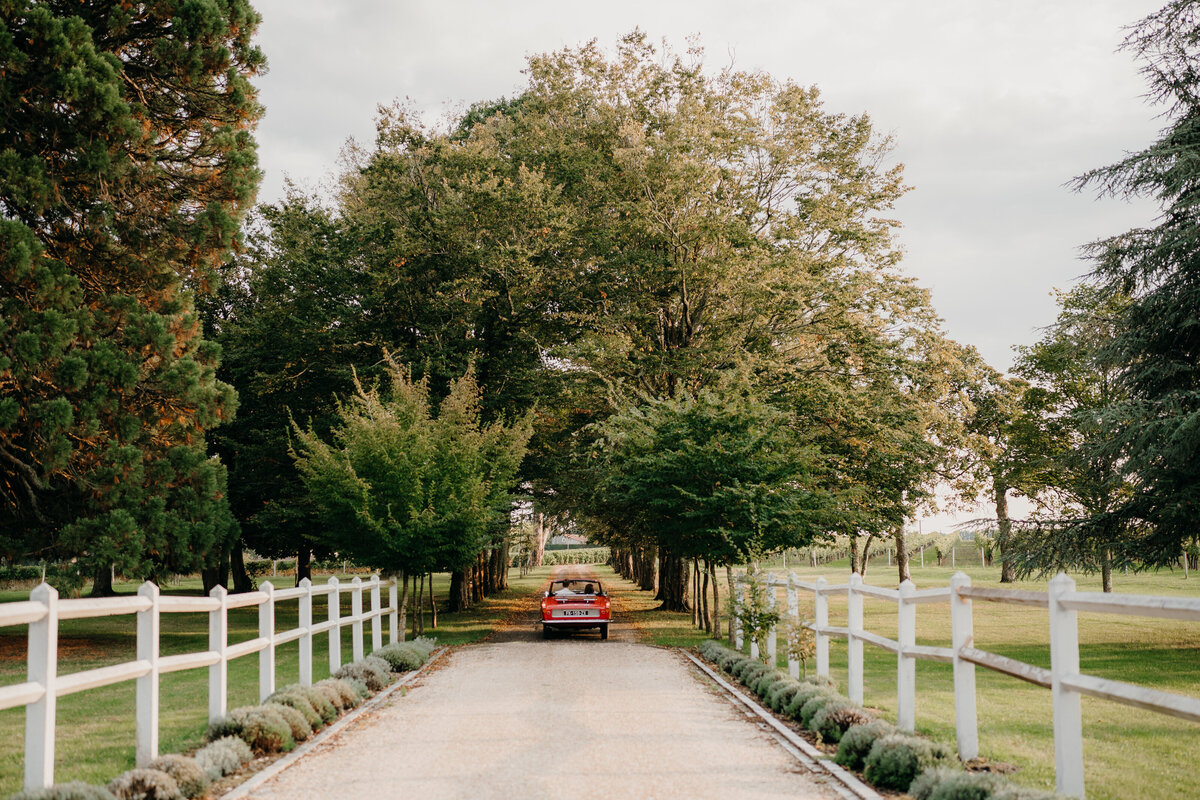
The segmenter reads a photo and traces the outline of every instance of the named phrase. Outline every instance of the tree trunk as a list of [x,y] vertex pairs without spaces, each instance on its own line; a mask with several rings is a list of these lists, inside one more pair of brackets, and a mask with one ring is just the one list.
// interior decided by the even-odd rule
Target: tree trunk
[[448,611],[453,612],[466,610],[470,608],[470,604],[467,589],[467,577],[466,570],[454,570],[451,574],[451,581],[448,602]]
[[91,597],[108,597],[116,595],[113,586],[113,570],[110,564],[102,567],[98,567],[94,572],[92,589],[89,595]]
[[481,553],[476,558],[472,572],[473,576],[472,585],[472,598],[473,602],[478,602],[483,599],[485,591],[485,556]]
[[297,554],[297,562],[295,585],[299,586],[301,580],[307,578],[311,581],[311,550],[307,548],[301,548]]
[[424,631],[424,618],[423,597],[425,576],[423,572],[418,576],[414,597],[414,637],[423,635]]
[[860,568],[858,571],[861,576],[865,577],[868,565],[871,545],[875,536],[873,533],[868,535],[863,547],[861,555],[861,563]]
[[640,575],[639,588],[646,591],[653,591],[656,587],[655,571],[656,561],[656,557],[654,548],[648,547],[639,547],[640,555]]
[[711,618],[711,625],[710,632],[714,635],[719,637],[720,633],[720,606],[719,585],[717,579],[714,565],[709,561],[707,565],[708,581],[712,589],[712,605],[710,606]]
[[999,552],[1001,560],[1001,583],[1012,583],[1015,579],[1015,569],[1012,562],[1010,549],[1011,527],[1011,520],[1008,513],[1007,492],[1007,486],[1002,484],[996,486],[994,499],[997,519],[997,536],[996,546]]
[[850,563],[852,573],[858,573],[859,569],[858,562],[859,562],[858,555],[859,550],[858,545],[858,534],[854,534],[850,536]]
[[407,609],[409,598],[409,579],[406,572],[402,571],[399,574],[400,593],[398,609],[399,627],[398,633],[400,641],[405,641],[408,624],[408,609]]
[[229,584],[228,576],[229,570],[229,552],[221,552],[217,559],[217,563],[202,569],[202,577],[204,584],[204,591],[206,595],[215,587],[219,585],[228,588]]
[[1113,591],[1112,572],[1112,553],[1111,548],[1105,547],[1101,556],[1102,592],[1110,593]]
[[231,565],[234,588],[234,592],[242,593],[253,591],[255,587],[253,581],[246,571],[241,541],[236,541],[231,552]]
[[508,575],[509,577],[509,566],[511,555],[510,540],[506,535],[502,540],[498,558],[499,571],[498,580],[498,590],[503,591],[509,587]]
[[[727,565],[726,568],[727,588],[730,593],[731,599],[736,597],[731,566]],[[728,640],[731,646],[734,644],[734,615],[732,612],[728,618]],[[714,581],[714,596],[717,597],[717,588]],[[719,608],[719,601],[716,606]]]
[[906,534],[902,524],[896,530],[894,534],[896,545],[896,557],[898,572],[898,578],[900,583],[911,578],[909,564],[909,555],[907,546]]
[[680,557],[664,552],[660,557],[659,595],[658,599],[662,601],[659,607],[664,610],[684,612],[690,610],[687,595],[688,583],[687,563]]
[[548,537],[548,527],[545,523],[545,516],[541,513],[535,514],[536,524],[536,537],[533,564],[533,566],[543,566],[545,547]]
[[708,601],[710,578],[710,565],[705,560],[703,575],[703,583],[701,591],[702,613],[703,624],[705,632],[711,634],[713,630],[709,601]]
[[436,600],[433,585],[434,574],[431,572],[429,575],[429,588],[428,592],[429,600],[429,606],[431,618],[431,628],[436,630],[437,624],[437,615]]

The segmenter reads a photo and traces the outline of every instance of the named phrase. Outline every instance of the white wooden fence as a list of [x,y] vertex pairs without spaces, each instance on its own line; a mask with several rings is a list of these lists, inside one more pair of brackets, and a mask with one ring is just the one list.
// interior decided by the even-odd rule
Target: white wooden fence
[[[203,667],[209,668],[209,720],[218,719],[227,713],[228,662],[256,651],[259,655],[259,695],[261,701],[276,691],[275,648],[299,639],[299,683],[312,685],[313,636],[328,631],[330,673],[342,666],[341,641],[343,627],[351,626],[353,661],[364,656],[364,623],[371,622],[371,649],[383,646],[382,617],[389,617],[389,642],[398,640],[397,580],[383,583],[376,574],[365,582],[358,577],[344,584],[332,576],[325,585],[314,585],[306,578],[295,588],[277,590],[267,581],[256,591],[231,595],[219,585],[207,596],[163,596],[153,582],[143,583],[135,597],[60,599],[55,589],[44,583],[32,590],[29,600],[0,604],[0,626],[28,625],[28,681],[0,688],[0,709],[25,705],[25,788],[47,787],[53,783],[57,697],[125,681],[136,680],[136,762],[140,767],[158,757],[159,679],[162,674]],[[58,628],[61,620],[122,615],[136,614],[136,660],[64,675],[58,674]],[[166,656],[160,656],[160,618],[163,613],[209,613],[209,645],[206,651]],[[252,606],[258,607],[258,637],[231,645],[228,641],[228,610]],[[275,630],[275,604],[292,600],[299,601],[298,628],[280,632]],[[312,617],[313,596],[328,596],[328,620],[314,624]],[[351,615],[341,616],[341,594],[350,594]],[[381,606],[381,590],[386,584],[389,594],[388,606]],[[370,609],[363,611],[363,593],[370,595]]]
[[[806,591],[814,596],[814,621],[801,624],[815,632],[817,675],[829,676],[829,640],[833,636],[847,641],[848,698],[861,705],[863,697],[863,643],[870,644],[897,654],[897,726],[913,731],[916,694],[915,660],[929,660],[953,664],[953,672],[958,756],[965,761],[978,757],[975,669],[978,665],[1052,690],[1057,791],[1070,796],[1084,797],[1081,695],[1089,695],[1200,723],[1200,699],[1080,673],[1077,616],[1079,611],[1200,621],[1200,599],[1086,592],[1076,591],[1075,581],[1064,573],[1051,580],[1047,592],[974,587],[966,573],[955,573],[948,587],[917,590],[911,581],[904,581],[897,590],[866,585],[859,574],[852,574],[847,584],[829,585],[822,577],[813,582],[800,581],[793,572],[786,577],[739,575],[736,580],[737,607],[745,606],[748,580],[756,580],[765,590],[765,603],[774,608],[780,587],[786,591],[787,610],[781,617],[799,621],[798,591]],[[1049,609],[1050,670],[974,648],[972,600],[1008,603]],[[915,643],[916,606],[931,603],[950,603],[951,647],[920,646]],[[870,632],[863,628],[863,599],[869,597],[897,604],[898,613],[896,641]],[[848,606],[846,627],[829,626],[828,597],[845,594]],[[775,664],[777,632],[773,627],[767,634],[768,657]],[[744,633],[740,615],[735,623],[734,646],[742,649]],[[789,657],[789,673],[798,677],[799,664]],[[751,641],[751,656],[758,657],[758,642]]]

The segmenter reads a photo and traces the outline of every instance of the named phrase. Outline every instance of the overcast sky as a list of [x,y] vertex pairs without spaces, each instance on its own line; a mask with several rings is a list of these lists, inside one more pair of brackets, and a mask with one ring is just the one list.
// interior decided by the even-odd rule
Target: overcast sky
[[1013,345],[1032,343],[1057,312],[1051,289],[1068,286],[1089,267],[1077,257],[1080,244],[1151,221],[1155,207],[1073,193],[1063,184],[1089,168],[1107,164],[1152,142],[1163,122],[1143,100],[1145,85],[1128,53],[1116,51],[1125,27],[1162,6],[1163,0],[925,0],[615,0],[579,2],[564,0],[256,0],[263,19],[258,39],[271,68],[258,83],[267,113],[258,130],[264,180],[259,199],[278,200],[286,177],[314,189],[336,171],[338,153],[348,137],[370,144],[376,105],[403,97],[433,120],[445,112],[521,90],[526,56],[596,39],[607,48],[635,27],[682,48],[686,35],[698,34],[714,68],[728,63],[821,88],[827,111],[870,114],[878,130],[892,134],[912,190],[897,207],[906,271],[928,288],[952,338],[976,346],[997,369],[1011,366]]

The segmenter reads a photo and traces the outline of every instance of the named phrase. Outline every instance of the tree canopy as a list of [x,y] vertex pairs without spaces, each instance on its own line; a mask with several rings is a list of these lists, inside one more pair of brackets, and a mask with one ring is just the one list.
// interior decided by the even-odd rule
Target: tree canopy
[[83,568],[106,574],[111,564],[127,574],[148,575],[159,569],[193,570],[236,530],[224,499],[225,469],[205,454],[205,432],[232,416],[237,402],[230,387],[214,378],[220,348],[204,340],[188,289],[211,289],[216,269],[235,245],[240,216],[252,201],[259,180],[252,129],[261,112],[249,79],[263,68],[263,56],[250,41],[260,18],[246,2],[77,3],[6,0],[0,9],[0,233],[0,545],[7,557],[77,558]]
[[1114,164],[1088,172],[1077,179],[1077,186],[1117,195],[1152,197],[1163,207],[1154,226],[1134,229],[1091,244],[1088,251],[1106,293],[1130,297],[1110,345],[1101,353],[1125,394],[1107,409],[1108,439],[1104,448],[1108,458],[1120,462],[1130,478],[1133,492],[1118,506],[1096,518],[1094,527],[1146,525],[1149,529],[1139,543],[1137,557],[1143,564],[1160,565],[1176,560],[1187,542],[1194,541],[1200,517],[1200,330],[1194,310],[1200,306],[1200,227],[1197,223],[1200,182],[1200,83],[1196,75],[1200,29],[1195,2],[1174,0],[1132,27],[1123,46],[1141,61],[1150,100],[1162,106],[1166,124],[1160,139]]
[[487,545],[497,526],[506,526],[511,507],[511,494],[530,434],[528,419],[509,426],[499,423],[481,424],[479,389],[471,371],[451,382],[447,395],[436,405],[430,401],[428,379],[417,381],[390,356],[386,358],[388,389],[364,388],[356,379],[354,394],[338,404],[337,418],[329,441],[294,423],[294,456],[298,471],[319,510],[320,536],[331,547],[362,564],[414,574],[462,569]]

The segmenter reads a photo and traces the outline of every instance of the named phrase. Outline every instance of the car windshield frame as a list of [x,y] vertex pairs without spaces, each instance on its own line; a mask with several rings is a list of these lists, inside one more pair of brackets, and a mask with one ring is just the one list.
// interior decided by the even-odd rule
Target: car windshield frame
[[[598,580],[590,579],[561,579],[552,581],[547,591],[547,596],[556,597],[583,597],[604,596],[604,591],[602,585]],[[572,593],[568,595],[560,595],[556,593],[566,588]],[[589,593],[585,591],[588,584],[593,585],[593,591]]]

